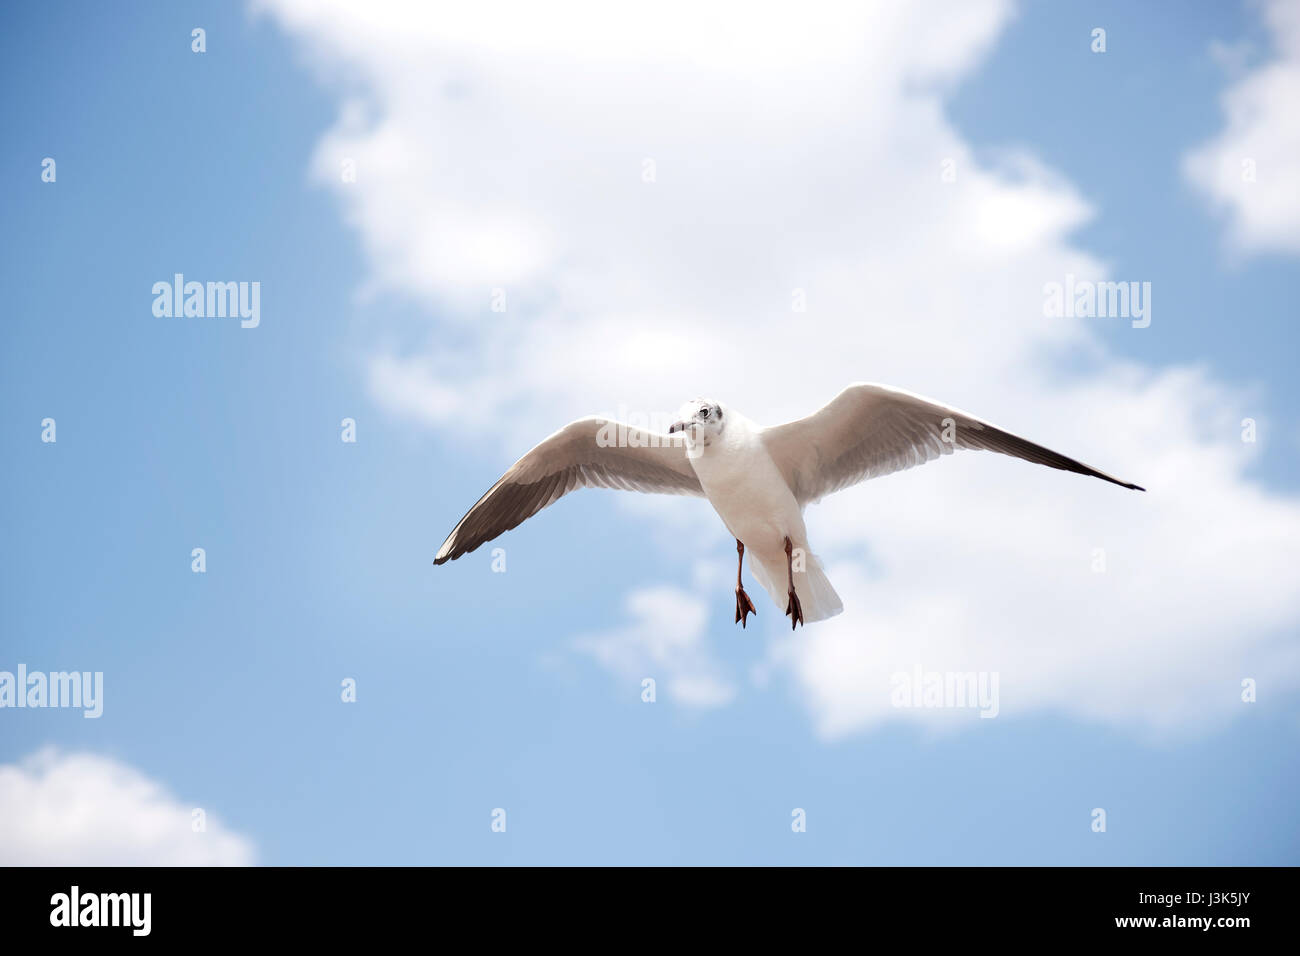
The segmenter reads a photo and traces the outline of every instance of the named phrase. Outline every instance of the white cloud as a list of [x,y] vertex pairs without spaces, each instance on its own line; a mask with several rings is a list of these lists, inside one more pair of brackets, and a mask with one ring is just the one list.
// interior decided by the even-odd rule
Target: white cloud
[[[566,15],[478,7],[415,8],[276,0],[268,6],[313,51],[322,72],[348,76],[339,122],[323,136],[313,163],[317,178],[332,185],[370,255],[373,291],[413,297],[435,314],[425,342],[368,356],[372,395],[386,408],[437,429],[500,434],[506,462],[564,421],[597,411],[671,411],[687,396],[709,394],[764,422],[803,416],[852,380],[881,380],[948,401],[1153,489],[1147,496],[989,455],[967,454],[843,493],[809,511],[809,527],[847,609],[842,617],[777,640],[759,673],[785,672],[822,733],[834,736],[904,715],[889,709],[887,677],[898,665],[1001,671],[1004,715],[1046,708],[1158,731],[1232,716],[1240,677],[1265,675],[1272,688],[1296,686],[1300,663],[1285,636],[1300,616],[1300,596],[1290,580],[1300,545],[1300,504],[1253,484],[1237,427],[1251,400],[1194,368],[1155,370],[1111,355],[1099,330],[1109,323],[1132,335],[1156,335],[1163,320],[1156,291],[1151,330],[1131,330],[1126,320],[1045,318],[1043,286],[1067,276],[1103,278],[1105,268],[1068,239],[1092,211],[1075,189],[1026,153],[980,160],[943,114],[946,94],[984,57],[1009,15],[1006,3],[882,4],[711,7],[663,2],[611,21],[604,5]],[[680,650],[661,643],[652,598],[677,608],[731,601],[729,586],[634,595],[630,628],[588,648],[612,658],[621,639],[646,659],[670,662]],[[730,546],[719,522],[711,545],[690,534],[674,540],[675,556],[694,561]],[[358,182],[339,182],[342,157],[357,159]],[[1106,549],[1107,572],[1090,571],[1095,547]],[[507,312],[489,310],[496,287],[507,291]],[[688,514],[682,501],[664,500],[664,515]]]
[[178,802],[161,785],[128,766],[106,757],[45,749],[15,764],[0,765],[0,866],[165,866],[252,865],[255,851],[248,839],[227,829],[207,811],[205,832],[192,831],[192,807]]
[[1144,496],[1041,469],[1018,475],[1016,465],[991,456],[963,455],[829,500],[811,518],[813,530],[835,555],[852,555],[866,537],[869,561],[842,559],[828,569],[842,593],[854,595],[852,612],[777,646],[776,658],[790,666],[821,731],[831,736],[884,720],[932,720],[942,714],[891,708],[889,675],[921,665],[925,670],[997,672],[1001,681],[1001,716],[1009,719],[1043,708],[1134,727],[1155,736],[1197,729],[1242,713],[1241,679],[1266,680],[1272,696],[1299,686],[1294,628],[1300,603],[1289,568],[1300,566],[1300,515],[1296,508],[1240,481],[1241,449],[1229,414],[1232,398],[1200,375],[1176,371],[1147,379],[1138,389],[1098,381],[1036,398],[1034,434],[1070,434],[1069,442],[1132,463],[1152,490]]
[[[1212,140],[1187,155],[1184,168],[1189,178],[1227,218],[1230,242],[1239,251],[1250,253],[1273,251],[1300,255],[1300,24],[1300,4],[1292,0],[1269,0],[1262,8],[1274,49],[1272,58],[1234,81],[1221,98],[1227,126]],[[1240,49],[1218,45],[1211,52],[1216,59],[1240,65]]]
[[709,652],[706,640],[706,623],[710,610],[699,595],[667,586],[637,590],[628,595],[625,605],[632,620],[626,625],[606,633],[579,637],[573,642],[576,649],[590,656],[629,685],[629,692],[638,689],[642,680],[649,678],[656,682],[656,694],[689,707],[717,707],[730,702],[735,695],[735,690]]

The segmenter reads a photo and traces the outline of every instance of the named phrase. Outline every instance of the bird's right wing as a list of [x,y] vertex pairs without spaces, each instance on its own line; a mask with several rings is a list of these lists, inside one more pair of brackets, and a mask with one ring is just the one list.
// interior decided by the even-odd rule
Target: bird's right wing
[[544,440],[520,459],[489,489],[459,522],[438,551],[434,563],[441,564],[469,552],[513,528],[573,490],[585,486],[649,492],[703,496],[703,491],[686,455],[683,436],[654,433],[608,419],[594,417],[577,420]]
[[764,430],[762,439],[801,505],[865,480],[919,465],[961,448],[989,450],[1059,469],[1094,477],[1131,489],[1145,490],[1006,431],[958,409],[898,389],[871,383],[851,384],[826,406],[806,418]]

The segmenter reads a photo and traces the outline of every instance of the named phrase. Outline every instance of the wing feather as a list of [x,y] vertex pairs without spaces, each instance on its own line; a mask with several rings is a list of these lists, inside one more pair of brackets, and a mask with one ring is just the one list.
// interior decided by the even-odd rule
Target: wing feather
[[801,505],[819,500],[826,495],[859,482],[923,464],[961,448],[994,451],[1042,465],[1094,477],[1134,490],[1146,490],[1013,434],[962,411],[904,391],[877,384],[861,383],[849,386],[825,407],[803,419],[763,430],[763,440]]
[[521,458],[481,497],[450,533],[435,557],[434,564],[443,564],[473,550],[523,522],[572,491],[582,487],[597,487],[645,492],[703,496],[703,491],[687,458],[681,437],[651,432],[606,419],[593,417],[575,421],[543,441]]

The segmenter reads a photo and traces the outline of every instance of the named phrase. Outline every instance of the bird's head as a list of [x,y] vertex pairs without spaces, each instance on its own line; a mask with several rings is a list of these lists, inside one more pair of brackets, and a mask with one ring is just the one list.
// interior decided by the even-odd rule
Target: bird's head
[[700,445],[707,446],[720,435],[725,427],[725,410],[721,404],[704,399],[694,399],[684,404],[677,413],[677,420],[668,429],[670,434],[683,432],[689,446]]

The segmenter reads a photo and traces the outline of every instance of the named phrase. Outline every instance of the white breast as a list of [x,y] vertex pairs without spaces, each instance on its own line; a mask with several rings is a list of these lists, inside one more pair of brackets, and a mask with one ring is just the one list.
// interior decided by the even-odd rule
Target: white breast
[[720,438],[707,447],[697,449],[691,463],[709,500],[732,534],[750,547],[766,551],[772,548],[781,549],[785,535],[801,542],[804,537],[802,517],[796,500],[751,423],[736,415]]

